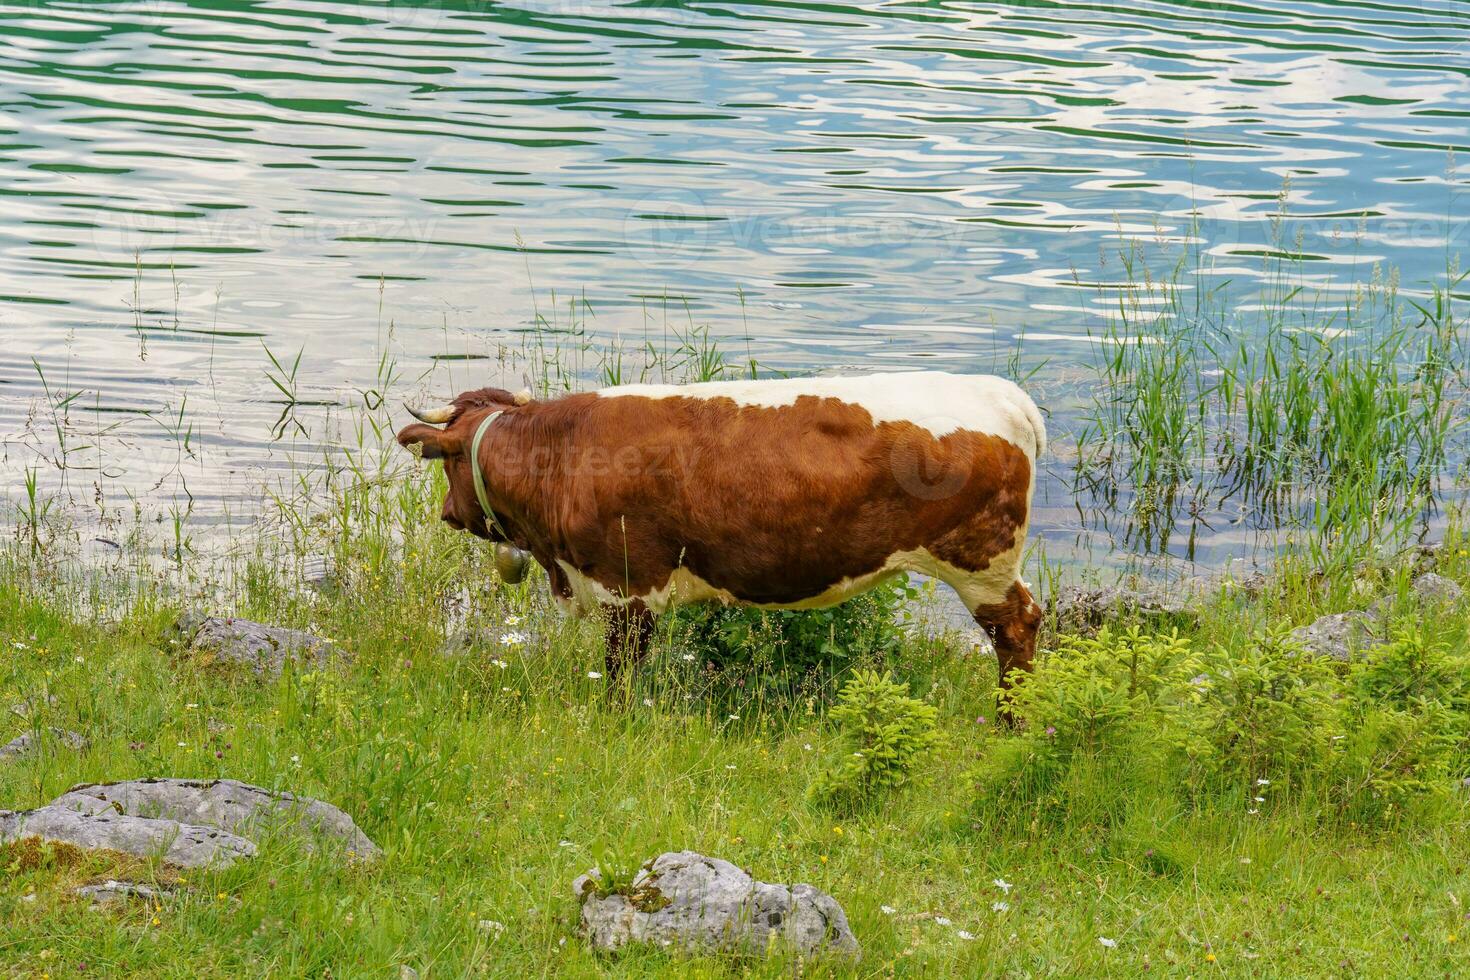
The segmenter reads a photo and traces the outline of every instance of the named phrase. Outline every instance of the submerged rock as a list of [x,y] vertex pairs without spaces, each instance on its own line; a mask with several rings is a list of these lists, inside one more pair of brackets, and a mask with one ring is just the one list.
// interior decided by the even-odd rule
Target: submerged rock
[[275,792],[234,780],[141,779],[124,782],[76,786],[51,804],[69,806],[89,812],[110,811],[128,815],[160,817],[181,823],[209,825],[237,833],[257,822],[283,821],[304,835],[321,834],[342,841],[352,857],[367,860],[379,858],[381,851],[357,826],[348,814],[328,803],[283,792]]
[[166,863],[185,868],[228,867],[240,859],[254,857],[257,849],[252,842],[217,828],[181,823],[177,821],[121,814],[109,807],[103,807],[94,812],[54,803],[34,810],[18,812],[0,810],[0,844],[30,838],[71,845],[82,849],[111,851],[142,858],[158,857]]
[[[0,761],[14,759],[39,749],[40,739],[37,732],[25,732],[0,748]],[[49,734],[59,743],[69,748],[80,751],[87,747],[89,741],[81,734],[71,731],[52,727]]]
[[856,956],[860,949],[840,905],[830,896],[808,884],[788,886],[760,882],[731,863],[690,851],[664,853],[642,867],[626,892],[600,896],[596,869],[578,878],[572,888],[581,902],[581,930],[585,939],[596,949],[616,950],[630,943],[647,943],[690,950],[724,949],[745,953],[763,953],[778,943],[804,955],[824,951]]
[[180,618],[177,628],[189,650],[201,655],[246,665],[260,675],[279,676],[287,661],[320,668],[335,659],[350,659],[348,654],[331,642],[308,632],[258,623],[247,620],[207,616],[189,613]]

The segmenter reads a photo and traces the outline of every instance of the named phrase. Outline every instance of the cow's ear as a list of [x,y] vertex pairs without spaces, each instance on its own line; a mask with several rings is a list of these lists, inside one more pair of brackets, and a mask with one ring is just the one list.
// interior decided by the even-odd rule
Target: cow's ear
[[459,440],[445,431],[434,426],[425,424],[412,424],[401,430],[396,437],[399,444],[412,453],[426,459],[440,459],[459,450]]

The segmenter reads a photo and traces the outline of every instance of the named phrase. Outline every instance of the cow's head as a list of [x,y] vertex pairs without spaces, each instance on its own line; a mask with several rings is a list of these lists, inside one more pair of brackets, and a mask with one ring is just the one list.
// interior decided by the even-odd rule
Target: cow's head
[[[461,394],[450,404],[429,408],[408,410],[420,421],[405,427],[397,435],[398,443],[421,458],[441,460],[449,484],[440,517],[455,530],[468,530],[480,537],[497,542],[506,542],[505,535],[487,521],[475,492],[471,448],[476,430],[490,412],[512,410],[531,401],[530,391],[513,393],[499,388],[486,388]],[[497,550],[497,565],[513,565],[509,557],[503,558]],[[502,566],[502,575],[512,569]]]

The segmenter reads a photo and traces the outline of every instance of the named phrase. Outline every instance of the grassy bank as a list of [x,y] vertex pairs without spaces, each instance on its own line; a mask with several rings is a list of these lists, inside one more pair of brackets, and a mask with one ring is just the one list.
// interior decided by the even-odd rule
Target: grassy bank
[[[538,575],[514,588],[498,583],[482,548],[438,525],[436,478],[418,477],[362,486],[302,530],[333,541],[334,583],[321,593],[297,584],[301,548],[243,556],[224,581],[134,577],[121,592],[97,579],[79,581],[15,548],[0,565],[0,702],[57,700],[25,722],[6,712],[0,738],[51,726],[84,732],[92,743],[81,753],[44,739],[42,752],[0,766],[0,806],[38,807],[76,783],[154,775],[228,777],[317,796],[346,808],[386,852],[378,867],[350,866],[284,838],[266,840],[260,858],[224,872],[177,874],[31,848],[0,848],[0,971],[12,976],[396,976],[405,964],[424,976],[607,975],[1100,976],[1438,976],[1464,973],[1470,936],[1470,815],[1458,788],[1467,713],[1458,688],[1361,694],[1366,675],[1340,667],[1262,667],[1260,649],[1273,630],[1407,588],[1407,570],[1370,571],[1332,586],[1289,569],[1260,596],[1221,588],[1196,620],[1143,625],[1142,642],[1115,639],[1088,670],[1088,649],[1051,631],[1028,727],[1017,735],[994,729],[994,664],[958,636],[893,630],[860,611],[832,632],[850,640],[837,678],[794,677],[777,661],[742,662],[740,641],[715,651],[695,633],[666,625],[649,666],[620,689],[608,689],[598,629],[553,614]],[[865,951],[860,963],[675,959],[655,950],[598,958],[578,940],[570,881],[609,852],[637,859],[684,847],[727,858],[769,881],[810,881],[842,901]],[[812,798],[809,787],[851,749],[826,708],[833,684],[861,664],[887,667],[937,710],[941,749],[909,772],[910,784],[838,811]],[[320,632],[355,654],[352,663],[270,679],[193,657],[168,642],[176,614],[201,600],[189,590],[211,591],[210,608]],[[1222,691],[1232,663],[1268,671],[1254,701],[1252,752],[1204,748],[1224,701],[1195,695],[1198,669],[1214,671]],[[1359,769],[1343,769],[1330,755],[1341,738],[1363,747],[1348,706],[1360,697],[1382,718],[1439,718],[1456,740],[1447,753],[1422,724]],[[1462,668],[1470,615],[1463,606],[1429,616],[1401,594],[1393,619],[1437,670]],[[92,911],[72,888],[123,872],[178,883],[182,899]],[[1466,544],[1452,536],[1438,571],[1470,583]],[[1150,640],[1176,629],[1194,661],[1160,655]]]

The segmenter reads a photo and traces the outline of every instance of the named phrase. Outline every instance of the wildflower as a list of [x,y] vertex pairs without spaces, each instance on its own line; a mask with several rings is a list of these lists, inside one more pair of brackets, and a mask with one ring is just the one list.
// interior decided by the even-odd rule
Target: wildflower
[[501,634],[499,640],[502,645],[509,646],[516,646],[524,644],[529,637],[523,632],[513,630]]
[[833,826],[833,833],[837,836],[843,836],[844,832],[842,826]]
[[151,921],[152,926],[156,927],[161,926],[161,920],[155,916]]
[[13,641],[13,647],[18,650],[22,650],[23,651],[29,649],[25,643],[18,641]]
[[491,664],[503,670],[508,668],[508,664],[505,660],[495,659],[491,661]]
[[595,671],[588,671],[587,676],[589,679],[598,680],[602,678],[602,673]]
[[1256,781],[1256,785],[1261,786],[1270,786],[1270,780],[1263,778],[1258,778]]
[[1265,797],[1261,796],[1254,797],[1254,801],[1258,803],[1265,802]]
[[999,913],[1005,912],[1009,910],[1009,904],[1004,901],[994,901],[991,906],[992,911]]
[[727,764],[725,767],[726,770],[736,770],[737,766],[733,764]]
[[643,704],[648,707],[653,707],[655,702],[650,698],[643,698]]
[[730,721],[738,721],[741,717],[737,714],[732,713],[728,716]]
[[1055,726],[1047,726],[1044,733],[1048,736],[1054,736],[1057,730],[1056,730]]
[[1004,893],[1008,893],[1011,889],[1013,885],[1002,878],[993,879],[993,884]]
[[971,933],[962,929],[956,931],[956,935],[959,939],[967,941],[973,940],[976,937]]
[[559,841],[558,846],[563,848],[567,848],[575,846],[571,841],[563,839]]
[[1249,857],[1240,857],[1240,863],[1244,865],[1248,865],[1252,863],[1252,859]]
[[948,926],[952,925],[952,921],[947,917],[935,915],[934,919],[935,923],[942,926]]
[[1255,808],[1251,808],[1246,812],[1250,815],[1255,815],[1259,813],[1259,809]]
[[300,766],[300,759],[299,755],[292,755],[290,758],[290,762],[295,766]]
[[824,854],[819,857],[820,863],[824,864],[824,865],[828,863],[828,856]]
[[183,748],[187,748],[187,743],[183,741],[180,741],[176,743],[178,747]]
[[813,746],[809,743],[805,743],[802,748],[806,751],[813,751]]
[[880,911],[886,915],[894,915],[897,910],[893,907],[885,904],[880,906]]
[[1117,942],[1113,939],[1105,937],[1098,937],[1099,943],[1106,948],[1114,948],[1117,946]]
[[987,723],[987,719],[985,715],[981,715],[976,717],[976,724],[983,725]]
[[186,709],[193,710],[198,708],[198,704],[190,702],[185,705]]
[[482,919],[476,924],[480,931],[485,932],[492,933],[497,936],[505,931],[505,925],[499,921],[487,919]]
[[687,653],[682,655],[682,659],[686,661],[693,661],[697,658],[692,654]]
[[222,891],[217,893],[217,899],[222,900],[226,899],[228,896],[227,892]]
[[1206,953],[1205,960],[1212,963],[1216,961],[1216,956],[1212,953]]
[[514,614],[510,614],[505,617],[503,621],[505,626],[512,627],[519,625],[521,621],[521,617]]

